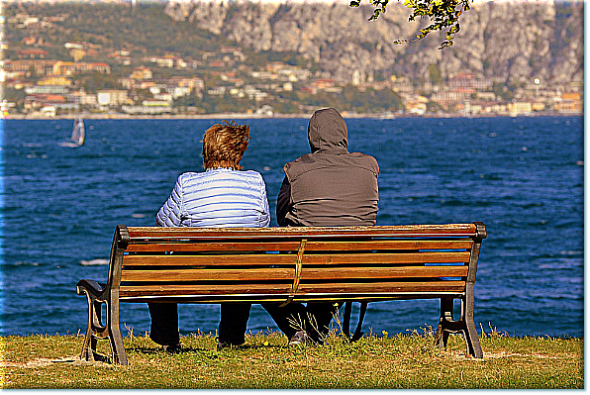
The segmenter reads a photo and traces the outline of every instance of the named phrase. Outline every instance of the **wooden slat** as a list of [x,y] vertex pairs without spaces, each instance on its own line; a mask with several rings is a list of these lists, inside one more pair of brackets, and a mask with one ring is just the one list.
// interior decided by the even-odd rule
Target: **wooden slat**
[[293,281],[295,270],[294,268],[252,268],[247,270],[235,269],[196,269],[174,270],[128,270],[123,272],[121,281],[138,282],[167,282],[174,281],[178,282],[195,281],[240,281],[244,282],[261,281]]
[[[132,243],[125,250],[129,252],[217,252],[222,251],[233,252],[290,251],[296,251],[300,245],[299,241],[244,242],[227,243],[217,242],[176,242],[162,241],[149,243]],[[360,241],[311,241],[306,244],[306,251],[361,251],[384,250],[420,250],[449,249],[470,249],[473,243],[471,239],[457,239],[455,240],[382,240]]]
[[[125,298],[144,296],[169,296],[192,295],[227,295],[288,294],[291,285],[280,285],[274,284],[268,285],[252,284],[254,285],[242,284],[220,285],[213,288],[209,285],[178,285],[146,285],[120,286],[120,297]],[[351,283],[334,283],[317,285],[301,284],[297,293],[303,296],[307,293],[374,293],[419,292],[453,292],[460,293],[465,291],[465,281],[426,281],[424,282],[394,282],[364,283],[359,284]]]
[[468,266],[413,266],[411,267],[351,267],[333,268],[329,267],[323,268],[303,268],[301,275],[301,282],[315,280],[348,280],[386,279],[407,278],[426,278],[449,277],[463,277],[467,276]]
[[[124,267],[156,266],[222,266],[226,265],[239,266],[249,266],[294,264],[297,258],[296,254],[245,254],[241,255],[148,255],[144,256],[126,255],[123,260]],[[303,260],[304,264],[323,265],[345,265],[350,264],[354,265],[367,264],[397,264],[412,263],[416,264],[427,263],[468,263],[470,252],[421,252],[419,253],[398,253],[394,254],[380,253],[336,254],[305,254]]]
[[[173,281],[177,282],[198,281],[239,281],[243,282],[262,281],[293,281],[295,272],[294,268],[256,268],[248,270],[230,269],[197,269],[175,270],[128,270],[123,272],[121,281],[136,282],[168,282]],[[459,277],[466,277],[468,266],[420,266],[418,267],[406,267],[384,268],[377,267],[349,268],[302,268],[301,281],[320,280],[344,280],[414,278]]]
[[470,249],[473,243],[472,239],[456,239],[454,240],[381,240],[359,241],[338,241],[334,242],[322,241],[311,241],[306,244],[306,251],[366,251],[379,250],[383,251],[388,250],[435,250]]
[[132,255],[128,255],[123,258],[123,267],[164,266],[229,266],[258,266],[281,265],[290,264],[294,265],[297,259],[297,254],[244,254],[240,255],[146,255],[142,256]]
[[184,285],[131,285],[130,286],[124,285],[120,286],[120,297],[129,297],[153,295],[159,296],[166,295],[222,295],[245,294],[288,294],[291,289],[291,284],[272,284],[268,285],[254,284],[242,284],[218,285],[213,288],[209,285]]
[[297,251],[300,241],[252,242],[237,242],[233,243],[213,242],[200,242],[196,241],[186,242],[177,242],[163,241],[154,243],[132,243],[127,246],[126,251],[131,252],[168,252],[172,251],[177,252],[249,252],[278,251]]
[[130,239],[172,239],[176,238],[187,239],[213,240],[218,239],[250,239],[254,240],[265,239],[274,239],[298,237],[315,238],[328,237],[371,237],[376,236],[399,237],[406,237],[427,236],[431,237],[458,236],[473,237],[476,233],[476,228],[474,224],[449,224],[445,225],[419,225],[397,226],[355,227],[321,228],[290,227],[284,228],[237,228],[178,228],[156,227],[128,227]]
[[[325,301],[329,302],[342,301],[363,301],[372,302],[390,300],[423,299],[429,299],[445,297],[459,297],[465,295],[464,290],[460,292],[450,291],[424,292],[410,292],[402,291],[394,293],[352,293],[348,294],[344,293],[323,293],[315,294],[311,293],[295,295],[293,302],[312,302]],[[288,296],[287,294],[254,294],[246,295],[242,294],[224,295],[197,295],[185,294],[187,295],[165,296],[158,296],[146,295],[142,296],[122,297],[119,301],[130,303],[161,302],[190,303],[209,303],[232,302],[245,303],[243,302],[258,303],[281,303],[285,302]]]
[[463,292],[465,289],[465,281],[426,281],[422,282],[388,282],[366,283],[332,283],[310,284],[301,284],[298,290],[297,294],[316,293],[365,293],[402,292]]

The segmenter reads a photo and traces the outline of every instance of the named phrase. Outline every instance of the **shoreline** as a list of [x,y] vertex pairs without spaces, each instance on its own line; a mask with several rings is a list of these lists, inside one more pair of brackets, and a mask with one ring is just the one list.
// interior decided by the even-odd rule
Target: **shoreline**
[[[231,119],[310,119],[313,114],[277,114],[271,115],[239,113],[225,113],[194,115],[131,115],[116,113],[93,114],[87,113],[82,114],[72,114],[53,116],[55,117],[38,115],[40,116],[22,115],[18,114],[6,116],[1,120],[70,120],[80,117],[85,119],[108,120],[186,120]],[[461,114],[443,114],[421,115],[411,115],[407,114],[392,116],[385,116],[378,114],[349,114],[344,112],[342,115],[344,119],[371,119],[384,120],[407,119],[435,119],[476,118],[523,118],[546,117],[575,116],[583,117],[584,113],[545,113],[512,115],[510,114],[479,114],[475,115]]]

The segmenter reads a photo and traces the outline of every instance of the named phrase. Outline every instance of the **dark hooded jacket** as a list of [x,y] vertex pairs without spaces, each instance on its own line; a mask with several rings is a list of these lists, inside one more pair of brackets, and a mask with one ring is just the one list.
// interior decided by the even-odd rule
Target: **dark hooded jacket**
[[378,207],[378,164],[374,158],[366,154],[348,152],[348,133],[345,121],[336,110],[332,108],[316,111],[309,122],[308,135],[311,152],[284,166],[285,177],[277,201],[277,221],[280,226],[316,226],[320,227],[343,226],[374,226]]

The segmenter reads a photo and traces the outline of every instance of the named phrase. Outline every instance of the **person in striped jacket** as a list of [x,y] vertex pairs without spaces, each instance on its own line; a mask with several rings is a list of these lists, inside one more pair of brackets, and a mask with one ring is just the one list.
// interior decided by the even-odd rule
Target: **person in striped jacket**
[[[204,172],[187,172],[180,175],[170,196],[158,212],[156,218],[156,225],[167,227],[268,227],[270,222],[269,207],[264,179],[258,172],[251,170],[244,171],[239,164],[248,146],[250,138],[249,126],[226,121],[222,124],[215,124],[205,132],[203,139],[203,162]],[[180,349],[177,307],[176,303],[148,303],[150,315],[152,320],[150,337],[167,351],[172,352]],[[239,345],[243,343],[251,304],[221,304],[218,349],[231,345]]]

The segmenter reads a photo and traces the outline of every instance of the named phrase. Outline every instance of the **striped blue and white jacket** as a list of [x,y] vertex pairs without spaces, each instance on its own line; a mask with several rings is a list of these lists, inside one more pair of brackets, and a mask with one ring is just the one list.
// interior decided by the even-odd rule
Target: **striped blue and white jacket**
[[188,172],[180,175],[170,196],[158,212],[156,218],[156,225],[167,227],[267,227],[270,222],[269,208],[265,185],[262,176],[256,171],[240,171],[229,169],[214,169],[203,172]]

